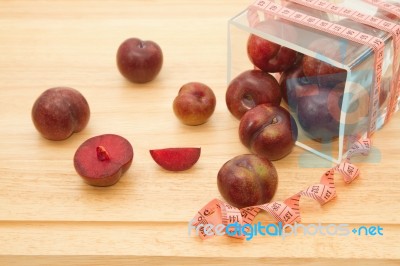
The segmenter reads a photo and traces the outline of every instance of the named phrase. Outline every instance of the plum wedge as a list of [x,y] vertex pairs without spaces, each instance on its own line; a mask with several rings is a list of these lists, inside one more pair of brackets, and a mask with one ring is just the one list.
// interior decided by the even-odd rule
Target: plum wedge
[[198,160],[200,156],[201,152],[201,148],[191,147],[187,147],[183,148],[176,148],[154,149],[149,151],[154,161],[159,165],[166,170],[171,171],[184,171],[190,169]]

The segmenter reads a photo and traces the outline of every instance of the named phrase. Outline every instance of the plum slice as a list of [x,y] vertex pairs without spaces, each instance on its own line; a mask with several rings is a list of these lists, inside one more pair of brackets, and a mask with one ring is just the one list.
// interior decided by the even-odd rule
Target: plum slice
[[74,155],[74,166],[78,174],[83,178],[85,182],[93,186],[111,186],[118,182],[124,173],[128,170],[131,165],[134,155],[132,146],[129,141],[119,135],[109,134],[105,134],[90,138],[81,144]]
[[154,149],[149,151],[154,161],[159,165],[166,170],[173,171],[184,171],[190,169],[198,160],[200,156],[201,152],[201,148],[191,147],[187,147],[183,148],[176,148]]

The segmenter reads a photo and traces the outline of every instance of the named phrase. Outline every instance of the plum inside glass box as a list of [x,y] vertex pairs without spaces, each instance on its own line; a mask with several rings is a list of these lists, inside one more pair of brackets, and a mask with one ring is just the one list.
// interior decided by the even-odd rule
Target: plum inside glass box
[[[228,82],[230,83],[241,74],[250,70],[262,71],[275,77],[280,86],[282,99],[281,105],[291,112],[298,129],[297,145],[333,162],[339,162],[344,159],[348,150],[356,139],[370,135],[372,126],[376,130],[382,127],[394,111],[398,109],[398,75],[399,59],[397,45],[392,32],[366,23],[361,23],[348,14],[340,15],[337,6],[342,11],[361,10],[365,16],[398,27],[396,16],[362,0],[341,1],[334,4],[335,12],[330,12],[303,5],[301,2],[316,2],[316,1],[300,1],[257,1],[230,20],[228,24]],[[381,43],[381,63],[377,65],[378,51],[373,47],[353,40],[347,36],[343,36],[345,31],[362,37],[369,36]],[[314,26],[285,17],[283,11],[299,16],[304,15],[314,23],[329,23],[330,31],[321,30]],[[246,95],[242,102],[248,105],[254,95]],[[335,35],[331,31],[335,28],[343,33]],[[265,5],[275,6],[274,10],[267,10]],[[262,2],[262,7],[256,5]]]

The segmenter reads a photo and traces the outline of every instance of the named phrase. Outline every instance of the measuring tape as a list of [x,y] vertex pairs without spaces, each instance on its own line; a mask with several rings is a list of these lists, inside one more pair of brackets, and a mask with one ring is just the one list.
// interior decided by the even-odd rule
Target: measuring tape
[[[392,82],[389,96],[390,98],[387,115],[384,123],[387,123],[395,112],[397,107],[399,96],[400,98],[400,80],[399,73],[397,70],[396,75],[392,74]],[[383,1],[377,0],[362,0],[369,3],[379,8],[397,16],[400,19],[400,7]],[[398,68],[399,66],[398,60],[399,54],[399,46],[400,32],[399,28],[400,26],[396,24],[391,31],[395,48],[395,52],[393,62],[394,62],[393,66]],[[391,22],[384,21],[385,24]],[[392,84],[395,83],[395,85]]]
[[[379,107],[379,98],[381,87],[381,83],[384,48],[384,41],[379,38],[350,28],[331,22],[301,13],[269,1],[258,0],[249,7],[249,13],[248,17],[251,25],[259,22],[258,13],[259,9],[267,14],[291,21],[295,23],[321,31],[370,47],[374,52],[374,69],[373,82],[371,91],[372,97],[370,97],[369,112],[369,122],[368,137],[372,136],[376,130],[376,126]],[[315,4],[327,8],[328,8],[334,5],[323,1],[311,1]]]
[[[391,34],[393,41],[393,48],[394,52],[392,72],[392,78],[389,93],[389,98],[387,112],[385,119],[385,123],[389,122],[391,116],[395,113],[398,99],[400,95],[399,63],[400,49],[400,25],[374,16],[369,16],[355,10],[333,4],[325,1],[317,0],[289,0],[292,2],[315,9],[329,13],[331,13],[348,18],[360,23],[382,30]],[[400,17],[400,8],[391,4],[386,3],[382,1],[364,0],[365,1],[394,14]],[[374,106],[371,108],[380,108],[375,106]]]
[[[276,221],[285,224],[301,223],[300,200],[302,196],[308,197],[323,205],[327,203],[336,197],[336,190],[334,182],[334,176],[337,171],[343,176],[345,182],[349,184],[359,176],[360,170],[354,165],[350,163],[350,159],[357,155],[368,155],[372,142],[368,139],[355,142],[349,151],[348,156],[344,162],[331,169],[322,175],[319,183],[311,186],[299,192],[283,201],[277,201],[265,204],[239,209],[232,206],[220,200],[214,199],[207,204],[200,210],[197,213],[192,220],[191,225],[196,228],[201,228],[198,230],[199,238],[206,239],[217,235],[215,231],[218,225],[224,225],[225,227],[231,224],[237,223],[241,225],[252,224],[256,216],[263,210],[270,214]],[[245,236],[239,232],[235,232],[229,235],[233,237],[243,239]],[[205,229],[207,225],[214,225],[208,230]]]
[[[300,199],[304,196],[313,199],[323,206],[337,196],[334,180],[335,173],[340,173],[346,183],[350,183],[359,176],[361,170],[350,162],[352,157],[359,155],[367,155],[371,148],[370,138],[356,141],[349,150],[346,158],[343,162],[324,173],[321,178],[319,183],[308,187],[283,201],[277,201],[256,206],[239,209],[217,199],[212,200],[197,213],[190,224],[195,227],[206,224],[227,226],[232,223],[245,224],[252,224],[256,216],[263,210],[267,212],[278,222],[285,224],[292,224],[296,222],[301,222]],[[249,22],[253,26],[260,22],[258,11],[260,10],[268,14],[291,21],[295,23],[329,33],[336,36],[368,46],[374,51],[374,75],[372,87],[372,94],[369,111],[370,115],[368,137],[376,131],[376,124],[379,107],[379,96],[381,88],[381,82],[384,47],[384,40],[370,35],[338,24],[304,14],[271,2],[258,0],[249,9],[248,16]],[[304,3],[316,9],[332,12],[355,20],[391,33],[394,41],[395,63],[399,57],[399,46],[400,30],[398,25],[384,20],[362,14],[352,10],[338,7],[325,1],[311,0],[293,0],[298,3]],[[394,64],[393,74],[397,74],[392,82],[390,91],[392,96],[390,101],[388,115],[392,114],[392,103],[397,104],[397,96],[399,89],[397,75],[399,71],[398,64]],[[199,236],[203,239],[212,237],[215,229],[210,227],[211,233],[201,229],[199,231]],[[246,236],[235,231],[236,234],[230,234],[230,236],[242,239]]]
[[384,2],[386,1],[378,0],[362,0],[376,6],[390,13],[395,15],[400,18],[400,7],[390,3]]

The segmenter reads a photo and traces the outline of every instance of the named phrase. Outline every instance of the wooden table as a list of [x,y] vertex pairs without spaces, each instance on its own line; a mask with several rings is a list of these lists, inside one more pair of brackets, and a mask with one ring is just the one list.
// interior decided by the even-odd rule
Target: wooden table
[[[398,176],[400,169],[400,115],[396,114],[390,124],[374,135],[372,159],[358,163],[363,175],[349,186],[337,178],[338,198],[323,207],[308,199],[302,202],[303,223],[346,224],[351,228],[363,225],[384,227],[383,236],[294,236],[284,239],[277,237],[256,237],[251,241],[236,240],[225,236],[203,241],[188,232],[188,223],[199,209],[212,199],[220,197],[216,184],[216,175],[223,163],[235,156],[248,152],[239,142],[237,132],[238,122],[229,113],[225,104],[227,61],[227,21],[249,4],[248,0],[216,1],[4,1],[0,1],[0,148],[0,265],[132,265],[136,263],[183,265],[237,265],[262,264],[335,265],[339,263],[367,265],[400,265],[399,222],[400,182]],[[132,167],[117,185],[107,188],[97,188],[86,185],[75,172],[72,159],[76,149],[87,138],[104,133],[120,134],[130,140],[136,153]],[[34,128],[30,115],[32,104],[43,90],[57,86],[69,86],[80,90],[91,106],[91,119],[86,129],[64,141],[54,142],[43,139]],[[131,84],[121,77],[115,65],[116,50],[122,41],[133,36],[157,41],[163,49],[165,61],[162,71],[155,81],[144,85]],[[217,108],[209,123],[196,127],[183,126],[172,112],[172,102],[181,85],[190,81],[201,81],[212,87],[217,97]],[[275,163],[281,180],[275,199],[283,199],[318,181],[321,175],[330,165],[296,147],[291,155]],[[190,170],[178,173],[164,171],[150,158],[149,149],[183,146],[202,147],[202,155],[198,163]],[[300,162],[305,156],[318,164],[306,169]],[[264,223],[273,222],[268,215],[262,214],[259,219]]]

